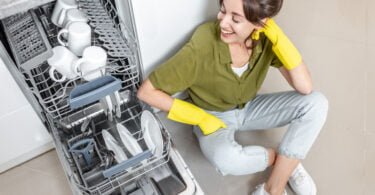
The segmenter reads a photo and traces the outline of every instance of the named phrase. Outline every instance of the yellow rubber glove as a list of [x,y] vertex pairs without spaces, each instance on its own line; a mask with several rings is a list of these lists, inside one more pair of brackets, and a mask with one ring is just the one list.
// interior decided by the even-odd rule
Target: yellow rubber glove
[[259,38],[259,33],[264,32],[268,39],[272,42],[273,46],[272,49],[275,53],[276,55],[283,64],[286,69],[290,70],[301,64],[302,60],[302,58],[299,52],[275,22],[274,20],[270,18],[266,22],[266,23],[265,27],[253,33],[252,38],[256,40],[260,39]]
[[206,112],[202,109],[192,104],[178,99],[174,99],[173,103],[168,115],[168,118],[175,121],[187,124],[196,125],[198,125],[201,129],[203,134],[206,135],[213,133],[219,129],[222,128],[226,128],[226,124],[216,117]]

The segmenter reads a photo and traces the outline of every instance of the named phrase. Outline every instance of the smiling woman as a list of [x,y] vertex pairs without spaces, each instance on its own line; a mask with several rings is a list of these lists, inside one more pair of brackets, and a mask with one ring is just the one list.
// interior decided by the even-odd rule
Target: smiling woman
[[[251,38],[250,33],[256,32],[255,30],[263,27],[266,18],[270,18],[276,15],[280,11],[283,0],[275,1],[270,0],[252,1],[243,1],[243,6],[239,3],[228,3],[228,7],[226,7],[225,0],[220,0],[220,11],[218,15],[218,19],[222,21],[220,25],[222,34],[221,35],[222,40],[227,43],[230,43],[230,35],[234,35],[234,33],[240,33],[237,38],[244,39],[244,43],[249,44]],[[228,29],[228,31],[224,30],[229,27],[227,26],[231,26],[234,28],[232,30]],[[256,46],[256,41],[253,40],[252,48]],[[231,10],[242,10],[237,12]]]
[[[171,58],[154,70],[143,83],[138,92],[138,98],[155,107],[168,112],[169,119],[183,123],[194,125],[194,132],[198,139],[203,154],[217,169],[222,174],[242,175],[263,171],[269,166],[273,166],[272,172],[266,183],[261,185],[252,193],[257,195],[266,194],[282,194],[288,181],[297,195],[316,195],[316,188],[313,180],[299,162],[304,159],[317,137],[325,121],[328,109],[328,103],[324,95],[318,92],[312,92],[312,86],[309,72],[298,51],[272,18],[281,10],[282,0],[220,0],[220,10],[216,21],[210,21],[200,25],[187,44]],[[267,148],[260,146],[240,146],[234,139],[235,132],[279,127],[286,125],[290,126],[277,149]],[[266,94],[257,94],[270,67],[278,68],[290,85],[295,91]],[[174,93],[186,90],[192,103],[170,97]]]

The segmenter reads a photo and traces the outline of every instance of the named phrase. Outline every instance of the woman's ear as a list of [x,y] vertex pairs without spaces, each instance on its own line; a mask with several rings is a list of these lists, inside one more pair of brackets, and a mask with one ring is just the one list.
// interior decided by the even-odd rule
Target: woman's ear
[[259,25],[255,25],[255,30],[259,30],[263,28],[263,26]]
[[269,18],[265,18],[261,20],[263,24],[264,23],[265,24]]

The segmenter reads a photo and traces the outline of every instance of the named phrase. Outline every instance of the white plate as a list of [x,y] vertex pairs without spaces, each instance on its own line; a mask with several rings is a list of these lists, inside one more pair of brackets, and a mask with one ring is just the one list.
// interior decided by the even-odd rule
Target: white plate
[[111,99],[113,106],[112,104],[114,111],[114,112],[116,115],[116,117],[121,118],[121,99],[120,95],[118,91],[115,91],[114,93],[110,95],[110,99]]
[[142,153],[142,151],[143,151],[135,138],[134,138],[126,127],[119,123],[117,123],[117,129],[119,133],[121,140],[128,151],[134,156],[137,154]]
[[160,127],[158,122],[151,112],[147,110],[146,110],[142,112],[141,119],[141,126],[146,144],[153,154],[157,157],[161,157],[163,152],[163,138],[162,136]]
[[118,144],[117,142],[109,132],[105,130],[102,130],[102,135],[106,146],[108,150],[109,150],[113,151],[115,155],[114,158],[116,159],[117,163],[119,163],[128,159],[126,155],[122,149]]
[[105,113],[110,114],[112,114],[113,108],[113,104],[109,95],[105,96],[105,98],[100,99],[100,102],[105,112]]

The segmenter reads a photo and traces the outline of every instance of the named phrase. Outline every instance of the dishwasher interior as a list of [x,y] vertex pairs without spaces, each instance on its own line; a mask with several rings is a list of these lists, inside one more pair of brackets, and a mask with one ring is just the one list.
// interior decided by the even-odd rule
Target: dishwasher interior
[[[16,79],[36,111],[52,135],[58,155],[74,194],[130,194],[134,195],[149,194],[200,194],[199,186],[178,152],[174,148],[170,135],[150,107],[139,101],[136,97],[136,93],[142,79],[142,69],[140,65],[136,39],[129,26],[124,25],[120,18],[114,1],[108,0],[78,0],[78,8],[88,16],[91,29],[91,45],[98,46],[104,49],[107,53],[107,65],[86,74],[101,71],[103,75],[99,78],[88,82],[83,79],[83,75],[61,82],[57,82],[51,79],[51,67],[46,60],[51,54],[51,49],[59,45],[57,37],[60,28],[54,25],[50,20],[55,1],[9,17],[2,20],[0,36],[1,40],[1,56],[10,71]],[[153,148],[147,142],[147,128],[160,130],[161,139],[158,145]],[[126,129],[129,134],[125,135],[135,140],[138,149],[136,153],[127,147],[127,142],[122,141],[120,127]],[[147,114],[156,121],[152,126],[143,125]],[[117,143],[121,150],[117,152],[108,148],[108,143]],[[118,160],[120,152],[127,158],[122,161]],[[61,76],[56,73],[55,77]]]

